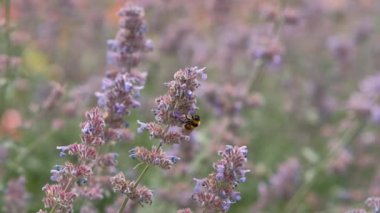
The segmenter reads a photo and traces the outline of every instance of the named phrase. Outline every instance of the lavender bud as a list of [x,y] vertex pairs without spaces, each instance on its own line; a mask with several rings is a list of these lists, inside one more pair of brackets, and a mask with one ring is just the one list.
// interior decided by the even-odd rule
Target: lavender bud
[[125,112],[126,108],[124,104],[120,103],[115,103],[115,112],[119,114],[123,114]]
[[88,181],[87,178],[83,177],[81,179],[80,177],[77,181],[77,184],[80,186],[82,186],[86,184],[87,184]]
[[60,150],[59,158],[60,156],[61,158],[66,156],[66,151],[67,151],[69,147],[67,146],[57,146],[57,149]]
[[237,192],[233,191],[232,193],[231,191],[231,197],[232,201],[240,201],[241,200],[241,196],[239,192]]
[[129,93],[130,92],[131,92],[133,88],[133,84],[130,82],[125,82],[124,84],[124,88],[125,92]]
[[170,159],[173,164],[176,164],[180,159],[180,158],[175,156],[171,156]]
[[142,133],[146,128],[147,130],[148,124],[143,122],[142,122],[138,120],[137,121],[137,122],[139,126],[137,129],[138,134],[139,133]]
[[82,130],[81,128],[82,133],[89,135],[92,134],[93,130],[94,132],[94,127],[90,124],[92,123],[86,123],[82,128]]
[[153,160],[153,164],[155,165],[159,165],[160,164],[160,160],[161,159],[157,158]]
[[117,47],[117,43],[114,41],[116,40],[110,39],[108,40],[107,41],[107,49],[111,51],[116,51]]
[[204,179],[199,179],[193,178],[194,182],[195,180],[196,182],[194,189],[194,193],[199,193],[201,191],[204,181]]

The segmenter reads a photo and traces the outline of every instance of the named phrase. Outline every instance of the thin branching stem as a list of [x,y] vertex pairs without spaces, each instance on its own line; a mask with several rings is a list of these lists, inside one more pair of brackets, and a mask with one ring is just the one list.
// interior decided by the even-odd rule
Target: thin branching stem
[[[311,188],[315,180],[325,168],[324,165],[326,165],[327,161],[332,157],[334,153],[334,149],[330,149],[323,160],[319,161],[320,162],[316,165],[314,170],[315,172],[311,179],[306,182],[304,182],[304,184],[300,186],[288,203],[285,209],[285,212],[297,212],[297,207],[299,207],[299,204],[303,198],[304,198]],[[342,146],[353,143],[357,138],[363,130],[367,124],[366,119],[361,119],[356,125],[353,129],[346,129],[342,137],[340,144]]]
[[11,0],[5,0],[5,42],[6,56],[7,54],[6,61],[6,72],[7,78],[10,74],[10,62],[11,50],[10,31],[10,18],[11,4]]
[[[136,180],[135,184],[134,184],[133,188],[136,188],[138,185],[142,180],[145,175],[150,167],[150,164],[146,163],[145,162],[145,166],[143,170],[140,174]],[[123,202],[121,206],[120,207],[118,212],[121,213],[123,212],[129,200],[129,198],[127,195]],[[163,144],[162,141],[156,149],[157,152],[162,146]]]
[[10,18],[11,4],[11,0],[6,0],[4,1],[5,7],[5,25],[4,30],[5,28],[4,35],[4,41],[6,58],[5,63],[5,78],[3,79],[0,78],[0,102],[1,103],[0,116],[6,107],[5,105],[6,101],[7,86],[9,82],[11,70],[10,69],[11,51],[10,30]]
[[[249,76],[247,84],[245,88],[245,94],[249,94],[253,89],[257,89],[259,83],[263,80],[264,76],[265,61],[260,58],[255,61],[252,72],[252,74]],[[284,24],[282,12],[281,15],[277,17],[277,18],[274,23],[273,30],[273,36],[277,39],[280,35],[281,31]],[[288,3],[288,0],[284,0],[282,4],[280,0],[279,11],[285,11],[286,8]]]

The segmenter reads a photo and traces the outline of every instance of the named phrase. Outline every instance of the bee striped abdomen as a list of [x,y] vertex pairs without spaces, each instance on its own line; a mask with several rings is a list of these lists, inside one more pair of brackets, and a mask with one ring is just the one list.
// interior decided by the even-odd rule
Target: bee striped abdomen
[[196,122],[192,122],[192,126],[197,127],[200,125]]
[[184,127],[186,130],[190,130],[190,131],[199,126],[200,124],[200,119],[199,115],[194,115],[190,117],[187,117],[187,119],[184,125]]
[[185,129],[188,130],[193,130],[195,127],[190,123],[186,123],[184,126]]

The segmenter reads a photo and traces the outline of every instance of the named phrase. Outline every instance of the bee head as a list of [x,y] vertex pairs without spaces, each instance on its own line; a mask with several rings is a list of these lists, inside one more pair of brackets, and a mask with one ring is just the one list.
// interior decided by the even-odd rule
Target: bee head
[[192,118],[193,119],[196,121],[200,121],[200,116],[198,115],[193,115]]

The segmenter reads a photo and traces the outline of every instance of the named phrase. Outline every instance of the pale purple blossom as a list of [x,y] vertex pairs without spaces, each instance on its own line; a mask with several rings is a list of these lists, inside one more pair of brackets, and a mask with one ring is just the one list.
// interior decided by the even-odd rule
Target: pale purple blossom
[[375,124],[380,124],[380,75],[378,73],[367,77],[360,82],[359,87],[359,91],[353,93],[350,98],[348,102],[348,108],[352,110],[360,116],[369,117]]
[[174,80],[171,81],[165,84],[168,88],[168,93],[155,99],[156,107],[152,110],[155,116],[155,122],[143,123],[145,122],[138,121],[139,127],[138,132],[145,130],[149,132],[151,138],[160,139],[161,142],[168,144],[180,143],[182,141],[188,141],[191,139],[183,131],[183,125],[187,117],[196,113],[197,108],[195,91],[200,85],[200,80],[207,78],[207,74],[205,72],[205,68],[199,69],[195,67],[178,70],[174,75]]
[[236,186],[246,180],[245,175],[250,171],[244,168],[247,158],[248,151],[246,146],[240,146],[242,147],[226,145],[225,149],[218,153],[222,158],[214,164],[215,171],[207,177],[203,179],[194,179],[196,182],[193,194],[193,198],[198,204],[204,208],[211,209],[217,211],[227,212],[232,204],[242,199],[239,191],[235,191]]
[[114,153],[104,154],[99,154],[98,149],[100,146],[105,144],[105,123],[102,112],[99,108],[94,108],[86,113],[86,120],[81,123],[81,143],[76,143],[65,146],[58,146],[57,149],[60,150],[60,156],[70,155],[74,156],[78,159],[77,163],[66,162],[62,165],[56,165],[51,170],[51,181],[56,182],[56,184],[47,184],[42,188],[46,195],[43,199],[46,208],[53,208],[59,212],[69,212],[73,210],[73,202],[78,197],[83,197],[91,200],[103,198],[103,192],[104,183],[100,181],[94,176],[94,172],[106,168],[114,168],[117,162],[117,157]]
[[30,195],[27,191],[25,186],[26,182],[26,178],[22,176],[18,178],[13,180],[10,180],[7,185],[8,185],[5,191],[4,198],[4,205],[6,212],[11,213],[22,213],[27,212],[27,206]]

